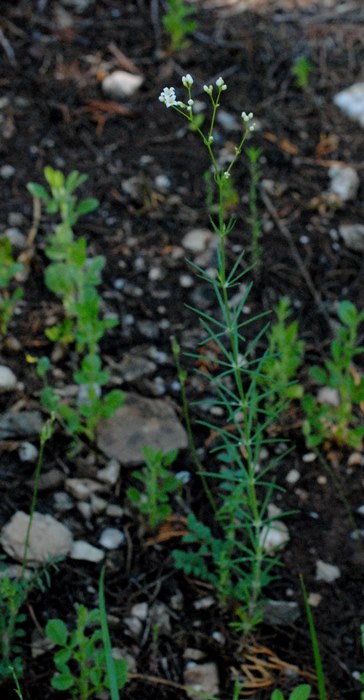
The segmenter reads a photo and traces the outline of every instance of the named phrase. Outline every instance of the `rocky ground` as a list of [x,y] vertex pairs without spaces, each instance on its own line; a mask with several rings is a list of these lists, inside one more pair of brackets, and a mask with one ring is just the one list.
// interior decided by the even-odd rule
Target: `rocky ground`
[[[214,239],[209,229],[206,188],[207,157],[194,136],[157,98],[164,86],[179,85],[183,74],[192,73],[202,112],[207,108],[203,86],[223,76],[228,85],[214,139],[222,157],[238,140],[240,112],[253,110],[257,126],[249,145],[262,148],[258,209],[262,222],[262,260],[248,304],[250,314],[271,310],[283,294],[290,297],[306,351],[299,381],[312,390],[307,368],[327,357],[339,300],[347,299],[364,308],[363,261],[363,96],[356,95],[353,115],[337,94],[363,80],[363,8],[361,0],[314,2],[310,0],[210,0],[196,2],[198,25],[188,48],[171,55],[161,21],[165,3],[154,0],[21,0],[17,3],[2,1],[0,20],[0,170],[1,192],[0,232],[7,235],[26,268],[24,292],[1,348],[0,470],[2,546],[8,568],[21,558],[21,544],[29,508],[41,427],[46,416],[39,403],[40,382],[32,359],[46,354],[54,358],[53,380],[66,397],[72,395],[75,354],[58,352],[43,332],[62,316],[61,304],[44,285],[45,241],[52,228],[52,217],[38,212],[25,185],[30,181],[42,182],[46,164],[69,173],[73,168],[90,176],[81,194],[99,198],[100,208],[77,224],[77,233],[87,236],[90,252],[107,256],[102,287],[104,310],[120,321],[104,338],[101,352],[112,377],[111,384],[127,392],[127,402],[115,418],[100,428],[96,441],[70,457],[68,437],[60,427],[46,446],[30,553],[35,560],[46,552],[63,557],[46,592],[33,591],[25,608],[29,619],[22,647],[27,671],[21,681],[24,700],[59,697],[49,686],[52,670],[51,655],[44,645],[44,626],[52,616],[72,623],[76,601],[95,607],[101,564],[107,562],[106,595],[113,644],[128,658],[131,677],[122,695],[133,700],[146,692],[151,699],[197,697],[185,686],[199,684],[206,693],[228,700],[236,677],[244,679],[246,696],[267,700],[275,686],[287,693],[296,683],[312,679],[313,661],[298,579],[302,572],[311,598],[328,682],[328,698],[344,700],[359,697],[358,676],[363,667],[359,628],[363,621],[363,451],[329,446],[322,462],[304,444],[301,406],[294,404],[277,429],[292,448],[276,475],[284,491],[276,497],[276,507],[294,512],[286,521],[290,539],[283,549],[281,573],[266,593],[273,602],[253,637],[245,641],[231,630],[229,612],[220,612],[211,587],[175,571],[171,554],[188,510],[203,518],[208,508],[187,447],[177,375],[170,344],[171,335],[178,338],[183,350],[194,350],[202,335],[196,317],[185,304],[212,312],[212,297],[186,264],[186,257],[207,268],[214,259]],[[191,475],[167,528],[149,533],[125,496],[146,439],[164,449],[179,448],[175,469]],[[244,248],[250,256],[248,161],[243,157],[236,170],[231,210],[237,220],[229,248],[230,261]],[[201,400],[207,388],[193,372],[200,364],[186,358],[188,397]],[[291,67],[304,55],[313,65],[305,87],[298,87]],[[123,95],[109,78],[119,69],[130,74]],[[197,443],[203,455],[209,446],[209,431],[196,426]],[[11,684],[3,685],[4,697],[15,697]],[[54,527],[56,541],[44,545]],[[363,357],[357,357],[357,371],[363,368]]]

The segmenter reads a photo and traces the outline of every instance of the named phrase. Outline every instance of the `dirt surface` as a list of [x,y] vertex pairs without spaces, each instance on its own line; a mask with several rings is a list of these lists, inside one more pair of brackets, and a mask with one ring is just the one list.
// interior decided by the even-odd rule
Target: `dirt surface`
[[[339,224],[363,222],[363,131],[332,104],[335,93],[364,79],[363,8],[361,0],[346,2],[222,2],[198,2],[198,27],[187,49],[170,56],[161,24],[164,2],[92,0],[78,13],[72,3],[41,0],[2,1],[0,20],[0,118],[1,233],[15,227],[27,236],[33,223],[33,201],[25,188],[28,181],[42,182],[46,164],[69,172],[75,168],[90,177],[82,193],[100,199],[100,209],[78,223],[77,232],[88,237],[90,252],[107,256],[102,288],[105,310],[117,314],[121,324],[106,335],[101,349],[111,371],[129,354],[167,353],[150,377],[121,382],[122,388],[147,397],[168,396],[182,416],[169,337],[175,335],[186,348],[200,338],[197,321],[185,304],[211,306],[201,282],[180,283],[189,273],[181,240],[189,230],[209,226],[203,175],[208,168],[207,157],[194,136],[157,99],[164,86],[177,85],[187,71],[195,77],[196,99],[204,100],[203,85],[222,75],[228,84],[222,109],[237,121],[242,110],[253,111],[258,125],[250,144],[262,148],[262,177],[270,182],[261,191],[258,207],[263,220],[262,263],[249,302],[252,314],[271,309],[283,294],[290,297],[307,350],[300,380],[308,387],[308,364],[325,359],[338,300],[349,299],[361,309],[364,303],[363,254],[346,248],[338,233]],[[280,509],[296,511],[286,520],[291,538],[282,555],[284,567],[266,594],[273,599],[300,603],[299,619],[284,625],[263,624],[247,643],[231,631],[229,614],[220,612],[216,601],[204,611],[195,602],[214,593],[209,587],[175,572],[171,555],[176,537],[155,544],[125,501],[131,471],[123,468],[121,480],[109,491],[109,501],[126,509],[118,520],[101,515],[85,520],[76,505],[62,517],[77,537],[97,545],[101,531],[110,526],[124,530],[127,545],[107,554],[106,599],[113,620],[112,641],[135,659],[135,678],[128,683],[121,697],[184,698],[185,648],[196,648],[219,667],[219,698],[232,698],[233,677],[251,677],[251,697],[267,700],[275,686],[286,692],[314,670],[298,577],[302,572],[309,593],[321,596],[314,612],[331,699],[354,700],[360,691],[356,677],[361,670],[360,625],[363,621],[363,542],[351,533],[364,527],[356,509],[363,504],[363,454],[333,450],[325,456],[331,472],[318,460],[309,461],[301,429],[302,415],[297,404],[279,427],[293,448],[279,470],[278,482],[287,490],[276,499]],[[17,389],[0,397],[1,410],[39,409],[40,384],[28,357],[52,353],[52,344],[44,337],[44,327],[61,314],[58,300],[46,289],[43,279],[45,238],[51,229],[51,217],[42,214],[37,231],[23,298],[8,333],[20,343],[4,342],[1,363],[12,368],[18,380]],[[21,682],[25,700],[58,697],[49,687],[52,666],[49,652],[31,659],[33,630],[41,631],[51,616],[72,620],[75,601],[95,607],[100,566],[67,559],[61,563],[46,594],[33,593],[28,605],[29,623],[23,648],[28,667]],[[43,473],[58,473],[57,486],[48,485],[40,491],[37,511],[54,514],[54,491],[62,490],[65,476],[93,476],[107,461],[92,445],[74,459],[67,457],[68,438],[59,430],[46,451]],[[18,459],[19,440],[1,441],[0,479],[1,487],[0,526],[18,510],[29,511],[33,465]],[[238,220],[230,241],[230,258],[249,246],[247,161],[243,157],[233,178],[240,197],[232,210]],[[353,166],[361,180],[358,196],[346,203],[328,201],[328,170],[336,162]],[[164,603],[172,625],[155,636],[149,617],[134,638],[123,622],[135,603]],[[127,100],[113,102],[102,93],[101,80],[117,68],[144,76],[142,87]],[[207,510],[198,479],[193,475],[185,494],[185,504],[199,516]],[[302,54],[315,66],[305,89],[297,88],[290,69]],[[316,579],[317,559],[338,566],[341,575],[331,584]],[[218,129],[218,145],[231,151],[239,136],[222,125]],[[59,359],[57,380],[72,384],[72,356]],[[201,398],[202,388],[192,374],[187,387],[191,399]],[[177,468],[194,471],[187,451],[179,456]],[[285,478],[292,469],[298,469],[300,481],[291,485]],[[279,659],[272,670],[266,648]],[[197,428],[200,448],[209,435]],[[3,697],[15,697],[10,685],[5,687]],[[289,663],[298,667],[293,677]]]

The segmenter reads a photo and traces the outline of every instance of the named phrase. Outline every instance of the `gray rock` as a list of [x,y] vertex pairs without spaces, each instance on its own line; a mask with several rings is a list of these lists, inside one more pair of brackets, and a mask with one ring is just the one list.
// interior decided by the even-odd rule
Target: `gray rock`
[[154,362],[140,355],[126,354],[118,367],[119,370],[123,379],[128,382],[132,382],[147,376],[151,376],[156,371],[157,367]]
[[109,550],[113,550],[118,548],[122,544],[125,542],[125,537],[124,533],[116,528],[106,528],[101,534],[99,541],[100,545]]
[[167,401],[160,399],[152,399],[144,398],[132,393],[126,393],[125,398],[125,403],[111,418],[100,423],[97,430],[97,446],[107,457],[118,459],[123,466],[133,466],[144,462],[143,449],[146,445],[165,452],[174,449],[185,449],[188,443],[186,432],[177,418],[173,409]]
[[188,250],[194,253],[199,253],[205,251],[210,245],[213,238],[213,234],[210,230],[206,229],[196,228],[191,230],[186,234],[182,240],[182,245]]
[[200,700],[202,694],[213,696],[217,695],[219,691],[219,681],[218,672],[216,664],[212,662],[208,662],[201,664],[191,662],[188,663],[184,672],[184,683],[186,686],[186,694],[193,700]]
[[78,500],[85,501],[91,498],[91,495],[103,489],[101,485],[95,481],[91,479],[85,478],[69,478],[65,480],[65,490]]
[[36,411],[24,411],[17,413],[11,411],[0,414],[0,440],[31,436],[39,434],[43,426],[42,418],[40,412]]
[[102,82],[102,89],[105,95],[111,99],[118,100],[130,97],[140,88],[144,80],[144,78],[140,75],[132,74],[122,70],[117,70],[104,78]]
[[317,560],[316,565],[316,581],[323,581],[327,583],[331,583],[341,576],[340,569],[336,566],[321,560]]
[[76,540],[78,541],[74,541],[70,556],[73,560],[80,560],[92,562],[96,563],[102,561],[105,555],[103,551],[85,541],[81,540]]
[[[39,565],[55,558],[65,556],[71,551],[73,539],[72,532],[50,515],[45,515],[35,512],[34,514],[30,533],[27,557],[28,562],[37,565]],[[29,516],[21,511],[17,511],[8,523],[3,527],[0,538],[1,544],[7,554],[18,561],[22,561],[24,553],[24,546],[26,534],[29,522]]]
[[0,176],[4,179],[9,179],[14,176],[14,175],[16,171],[14,167],[11,165],[5,164],[0,167]]
[[356,198],[360,183],[359,177],[355,169],[349,166],[345,167],[341,166],[333,166],[327,171],[331,181],[329,191],[338,195],[343,202]]
[[264,608],[264,622],[273,625],[289,625],[294,623],[300,615],[300,610],[297,602],[289,601],[280,601],[272,600],[267,602]]
[[354,84],[348,88],[336,94],[333,99],[335,105],[339,107],[345,115],[357,122],[364,128],[364,82]]
[[119,479],[120,473],[120,469],[121,467],[119,462],[115,459],[111,459],[106,466],[102,469],[98,470],[97,475],[96,474],[98,480],[110,485],[115,485]]
[[17,384],[17,379],[15,375],[10,368],[4,365],[0,365],[0,393],[5,393],[3,392],[11,391],[15,389]]
[[360,252],[364,252],[364,224],[356,223],[354,224],[343,224],[339,226],[339,232],[345,244],[349,249]]
[[19,228],[15,227],[11,227],[6,229],[3,237],[7,237],[12,247],[14,247],[22,250],[27,247],[27,241],[26,237]]
[[36,446],[29,442],[25,441],[20,444],[18,451],[19,457],[21,461],[28,462],[36,462],[38,455],[38,450]]

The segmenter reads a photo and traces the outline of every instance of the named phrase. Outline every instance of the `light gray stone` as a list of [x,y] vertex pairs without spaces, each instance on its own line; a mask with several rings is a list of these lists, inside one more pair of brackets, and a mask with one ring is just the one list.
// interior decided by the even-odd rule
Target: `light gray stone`
[[200,700],[202,694],[206,694],[209,696],[214,696],[218,694],[219,690],[219,683],[218,670],[216,664],[212,662],[208,662],[201,664],[191,663],[188,663],[184,672],[184,683],[186,686],[186,694],[193,700]]
[[349,249],[360,252],[364,252],[364,224],[355,223],[353,224],[343,224],[339,226],[339,232],[345,244]]
[[294,624],[300,615],[300,611],[298,603],[293,601],[283,601],[272,600],[267,602],[264,608],[264,622],[273,625],[287,625]]
[[98,470],[97,475],[97,479],[103,482],[112,486],[116,484],[119,480],[121,466],[117,459],[111,459],[104,468]]
[[0,365],[0,394],[5,392],[14,390],[16,388],[17,380],[16,376],[10,368],[4,365]]
[[316,581],[323,581],[327,583],[333,583],[336,579],[340,577],[341,575],[340,569],[336,566],[321,560],[317,560],[316,565]]
[[343,202],[353,199],[357,196],[360,183],[359,177],[355,169],[349,166],[338,166],[334,165],[329,169],[328,174],[331,181],[329,189],[332,192],[338,195]]
[[116,528],[106,528],[101,534],[99,541],[100,545],[109,550],[113,550],[116,549],[125,542],[125,537],[124,533]]
[[353,120],[358,122],[364,128],[364,82],[360,83],[356,83],[344,90],[336,94],[333,99],[335,105],[339,107],[344,114]]
[[103,488],[100,484],[95,481],[91,479],[85,478],[69,478],[65,480],[65,490],[69,493],[75,498],[79,500],[85,501],[91,498],[91,495],[99,491]]
[[207,229],[197,228],[191,230],[186,234],[182,240],[182,245],[188,250],[194,253],[199,253],[203,252],[210,246],[212,239],[213,235],[211,231]]
[[102,561],[105,555],[103,551],[99,548],[95,547],[87,542],[82,540],[74,541],[70,556],[73,560],[80,560],[92,562],[96,563]]
[[105,95],[111,99],[118,100],[130,97],[140,88],[144,80],[144,78],[140,75],[132,74],[122,70],[117,70],[104,78],[102,82],[102,89]]
[[[73,539],[72,532],[50,515],[44,515],[35,511],[30,532],[27,561],[32,564],[39,565],[55,558],[65,556],[71,551]],[[22,511],[17,511],[8,523],[3,527],[0,540],[2,546],[8,555],[18,561],[22,561],[24,553],[24,546],[29,520],[29,516]]]
[[107,457],[117,459],[123,466],[132,466],[144,463],[143,448],[149,446],[164,452],[174,449],[185,449],[188,444],[186,432],[177,418],[171,405],[165,400],[144,398],[132,393],[125,393],[125,404],[108,420],[101,421],[97,430],[97,446]]

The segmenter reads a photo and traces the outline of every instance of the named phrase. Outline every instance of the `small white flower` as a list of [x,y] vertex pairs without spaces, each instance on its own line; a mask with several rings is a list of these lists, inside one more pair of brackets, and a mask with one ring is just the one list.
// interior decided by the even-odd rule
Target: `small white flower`
[[247,113],[243,111],[241,114],[241,119],[242,117],[243,121],[247,123],[253,119],[253,114],[251,111],[248,115]]
[[184,87],[188,88],[192,86],[194,81],[193,80],[192,76],[190,74],[186,74],[186,75],[182,77],[182,83],[184,86]]
[[210,137],[209,135],[208,141],[210,144],[214,141],[214,137],[211,135]]
[[216,86],[218,87],[222,87],[224,84],[224,79],[221,77],[219,77],[216,81]]
[[178,105],[179,104],[176,99],[175,87],[168,88],[166,86],[161,93],[159,97],[159,100],[166,105],[167,108]]
[[204,85],[203,88],[203,89],[207,94],[211,95],[213,90],[213,86],[212,85],[206,86],[208,85]]
[[230,178],[230,173],[227,171],[225,171],[223,175],[226,180]]
[[188,101],[188,105],[191,106],[194,104],[194,100],[193,99],[189,99]]
[[255,122],[254,124],[253,122],[249,127],[249,131],[252,132],[255,130],[256,126]]

